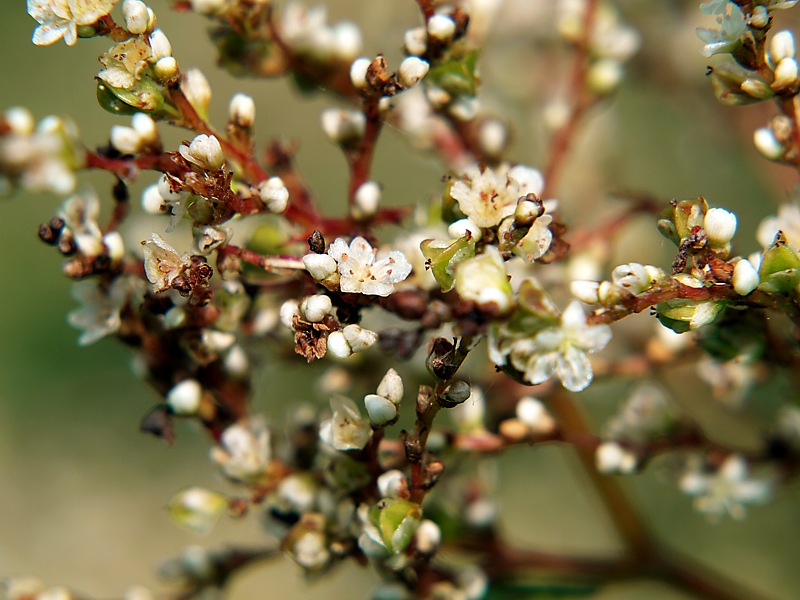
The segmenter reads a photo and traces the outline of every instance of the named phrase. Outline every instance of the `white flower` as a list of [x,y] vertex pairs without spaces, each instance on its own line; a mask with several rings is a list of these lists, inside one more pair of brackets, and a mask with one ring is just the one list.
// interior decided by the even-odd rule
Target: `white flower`
[[64,202],[58,214],[65,222],[65,230],[62,235],[68,230],[80,252],[87,257],[96,257],[103,253],[103,236],[97,221],[100,211],[99,201],[93,191],[88,190],[70,198]]
[[122,276],[115,279],[107,289],[100,287],[97,282],[87,280],[76,282],[73,287],[73,297],[84,305],[69,313],[68,320],[70,326],[84,330],[77,341],[82,346],[91,344],[108,335],[115,333],[121,325],[121,311],[131,296],[138,292],[142,292],[140,280]]
[[782,231],[786,237],[788,245],[795,251],[800,250],[800,203],[795,202],[790,204],[784,204],[779,207],[777,216],[768,217],[762,221],[757,230],[756,236],[757,240],[762,247],[767,248],[772,244],[778,231]]
[[513,366],[524,373],[525,380],[533,384],[540,384],[556,373],[566,389],[576,392],[585,389],[590,383],[593,377],[592,369],[587,355],[602,349],[611,339],[611,328],[607,325],[588,325],[581,304],[577,300],[570,303],[562,315],[560,326],[547,328],[539,332],[531,339],[522,340],[513,346],[510,357]]
[[745,504],[764,503],[770,499],[772,487],[770,480],[764,478],[758,479],[748,477],[746,460],[741,455],[731,454],[715,473],[707,473],[699,460],[692,461],[680,481],[680,488],[686,493],[695,497],[694,504],[695,509],[707,515],[709,519],[716,521],[727,514],[736,519],[743,519],[746,513]]
[[226,476],[234,480],[246,483],[257,483],[263,476],[271,460],[270,435],[268,428],[262,419],[255,418],[232,425],[225,429],[221,436],[220,445],[211,449],[211,459],[221,467]]
[[463,178],[453,184],[450,190],[451,197],[457,201],[460,209],[471,221],[480,227],[492,227],[497,225],[505,218],[514,214],[517,201],[521,194],[519,183],[514,179],[510,177],[506,168],[501,167],[495,170],[487,167],[482,172],[478,166],[471,166],[466,171]]
[[320,439],[338,451],[359,450],[365,447],[371,436],[371,428],[369,422],[362,417],[356,405],[351,399],[337,394],[332,397],[330,402],[333,413],[332,418],[325,420],[320,424],[319,435]]
[[401,282],[407,278],[413,268],[402,252],[394,251],[377,255],[375,250],[363,237],[356,237],[349,244],[342,238],[337,238],[331,245],[327,253],[337,262],[340,276],[340,288],[343,293],[360,293],[368,295],[388,296],[394,291],[394,284]]
[[77,40],[77,27],[92,24],[102,17],[110,13],[117,0],[27,0],[27,12],[40,24],[34,32],[32,40],[35,45],[50,45],[62,38],[69,45],[74,45]]
[[[741,9],[732,2],[710,2],[705,5],[701,5],[701,11],[718,14],[717,21],[720,25],[720,29],[696,28],[696,35],[705,43],[701,53],[707,58],[715,54],[730,52],[735,49],[741,39],[748,31],[747,25]],[[725,11],[730,10],[730,15]]]
[[157,234],[153,232],[151,240],[142,242],[146,275],[148,279],[153,285],[154,292],[158,293],[169,289],[175,279],[184,273],[191,263],[188,254],[180,255]]
[[214,170],[220,169],[224,163],[225,158],[219,140],[213,135],[200,134],[194,138],[189,146],[182,144],[179,148],[180,155],[189,162],[198,166],[203,169]]

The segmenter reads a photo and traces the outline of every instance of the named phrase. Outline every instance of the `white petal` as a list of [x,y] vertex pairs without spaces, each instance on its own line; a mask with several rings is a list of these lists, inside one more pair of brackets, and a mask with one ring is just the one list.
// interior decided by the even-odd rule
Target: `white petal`
[[566,350],[558,355],[557,368],[558,375],[561,380],[564,387],[569,390],[575,392],[585,389],[591,382],[593,375],[591,365],[585,353],[577,348],[569,345]]
[[542,355],[536,355],[532,356],[527,365],[524,375],[524,379],[535,385],[543,382],[550,378],[556,372],[558,353],[552,352]]

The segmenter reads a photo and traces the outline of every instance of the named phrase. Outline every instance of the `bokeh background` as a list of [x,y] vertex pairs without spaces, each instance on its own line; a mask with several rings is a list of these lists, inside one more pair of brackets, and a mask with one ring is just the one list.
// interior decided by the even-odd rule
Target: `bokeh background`
[[[229,490],[207,459],[208,441],[200,431],[180,425],[178,444],[171,448],[138,432],[138,420],[158,398],[132,374],[128,351],[108,339],[81,349],[64,316],[75,307],[59,255],[36,239],[37,226],[55,214],[59,200],[21,193],[0,201],[0,568],[0,576],[30,574],[96,598],[116,598],[132,583],[159,587],[154,565],[190,544],[227,542],[260,545],[268,541],[256,520],[223,521],[211,536],[197,537],[171,524],[165,507],[172,494],[191,484]],[[766,121],[770,107],[731,109],[717,105],[709,89],[693,27],[704,25],[695,2],[627,0],[618,2],[627,18],[643,32],[643,49],[630,66],[630,77],[612,100],[591,112],[557,190],[568,219],[586,223],[596,218],[608,190],[644,192],[666,200],[701,195],[740,214],[738,241],[743,254],[757,249],[752,235],[759,219],[793,194],[794,176],[759,159],[749,141],[753,129]],[[776,600],[796,598],[800,580],[796,559],[800,544],[800,510],[797,484],[781,491],[771,506],[754,508],[746,521],[711,525],[690,509],[690,501],[651,470],[624,483],[664,540]],[[518,449],[495,461],[502,522],[515,544],[600,554],[617,552],[620,543],[569,450],[560,447]],[[166,1],[151,2],[182,66],[201,66],[213,86],[212,120],[222,125],[229,97],[240,90],[256,97],[258,139],[263,142],[276,135],[301,142],[300,167],[324,205],[332,211],[343,201],[346,187],[345,161],[318,129],[318,112],[337,101],[323,90],[310,96],[299,96],[286,81],[237,80],[215,67],[215,51],[206,37],[207,22],[195,15],[172,13]],[[567,57],[547,53],[543,40],[552,39],[551,0],[507,0],[499,11],[482,64],[485,104],[515,123],[513,159],[541,167],[546,152],[542,113],[546,103],[558,94]],[[93,80],[105,40],[81,40],[77,46],[34,47],[29,40],[35,24],[26,14],[23,0],[3,0],[0,34],[0,106],[27,105],[38,119],[48,114],[72,115],[90,147],[106,143],[111,125],[128,123],[98,109]],[[282,559],[248,570],[232,586],[230,598],[363,598],[376,581],[371,572],[347,565],[320,582],[307,582],[293,564]],[[388,128],[380,143],[375,175],[385,186],[388,203],[414,203],[438,192],[444,169],[429,158],[415,154],[402,134]],[[413,0],[331,0],[330,19],[352,19],[363,25],[366,56],[382,52],[396,65],[404,29],[420,23]],[[265,365],[253,403],[279,424],[288,404],[304,401],[324,405],[298,362],[290,366]],[[641,219],[618,242],[619,260],[669,265],[671,249],[655,234],[651,219]],[[612,412],[628,389],[621,383],[595,386],[579,400],[597,421]],[[683,594],[655,582],[640,581],[607,587],[601,598],[685,598]],[[674,387],[679,402],[688,403],[703,384],[688,370]],[[106,196],[113,181],[102,173],[80,178]],[[734,431],[722,409],[705,417]],[[164,130],[168,148],[191,135]],[[782,24],[799,30],[798,11],[789,11]],[[132,194],[156,179],[144,174]],[[143,225],[134,218],[128,230],[133,238]]]

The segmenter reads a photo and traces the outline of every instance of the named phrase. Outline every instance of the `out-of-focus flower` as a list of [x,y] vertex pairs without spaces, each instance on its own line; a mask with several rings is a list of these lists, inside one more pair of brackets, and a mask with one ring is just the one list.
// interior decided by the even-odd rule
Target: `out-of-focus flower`
[[719,29],[696,28],[697,35],[704,44],[702,53],[706,58],[716,54],[732,52],[739,44],[741,39],[747,32],[747,24],[741,9],[732,2],[713,0],[701,5],[701,10],[709,14],[717,14],[716,21],[720,25]]
[[83,305],[69,313],[68,318],[70,325],[83,331],[78,340],[79,345],[89,345],[106,336],[115,333],[121,325],[121,311],[128,301],[138,294],[143,294],[142,282],[138,279],[130,277],[119,276],[106,288],[102,287],[95,281],[83,280],[75,283],[73,287],[73,297]]
[[349,244],[342,238],[337,238],[331,245],[327,253],[337,262],[340,276],[340,288],[342,292],[351,293],[359,293],[369,295],[388,296],[393,292],[395,284],[404,281],[413,268],[402,252],[396,251],[385,252],[380,254],[362,237],[356,237]]
[[319,435],[320,439],[338,451],[359,450],[365,447],[371,436],[371,428],[369,422],[362,417],[355,403],[349,398],[337,394],[331,397],[330,403],[333,414],[331,418],[324,421],[320,424]]
[[224,495],[199,487],[191,487],[175,495],[170,502],[169,509],[173,520],[181,526],[199,533],[206,533],[212,529],[227,509],[228,502]]
[[225,474],[232,479],[245,483],[255,483],[262,479],[272,458],[269,431],[262,419],[255,418],[229,426],[222,434],[219,446],[211,449],[211,459],[220,466]]
[[800,203],[794,202],[795,203],[784,204],[779,207],[778,214],[765,218],[758,227],[756,235],[757,240],[762,247],[767,248],[771,246],[778,231],[782,231],[790,247],[796,251],[800,250]]

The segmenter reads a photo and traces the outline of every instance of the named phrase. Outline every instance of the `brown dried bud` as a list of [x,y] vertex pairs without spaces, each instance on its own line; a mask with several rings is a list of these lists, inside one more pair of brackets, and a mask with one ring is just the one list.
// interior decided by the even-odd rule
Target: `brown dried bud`
[[428,356],[426,360],[426,366],[429,372],[435,377],[441,381],[447,381],[455,375],[459,365],[455,363],[455,347],[451,342],[444,338],[439,337],[434,339],[430,344]]
[[307,240],[310,251],[317,254],[325,254],[326,243],[324,238],[322,234],[319,230],[315,230]]

